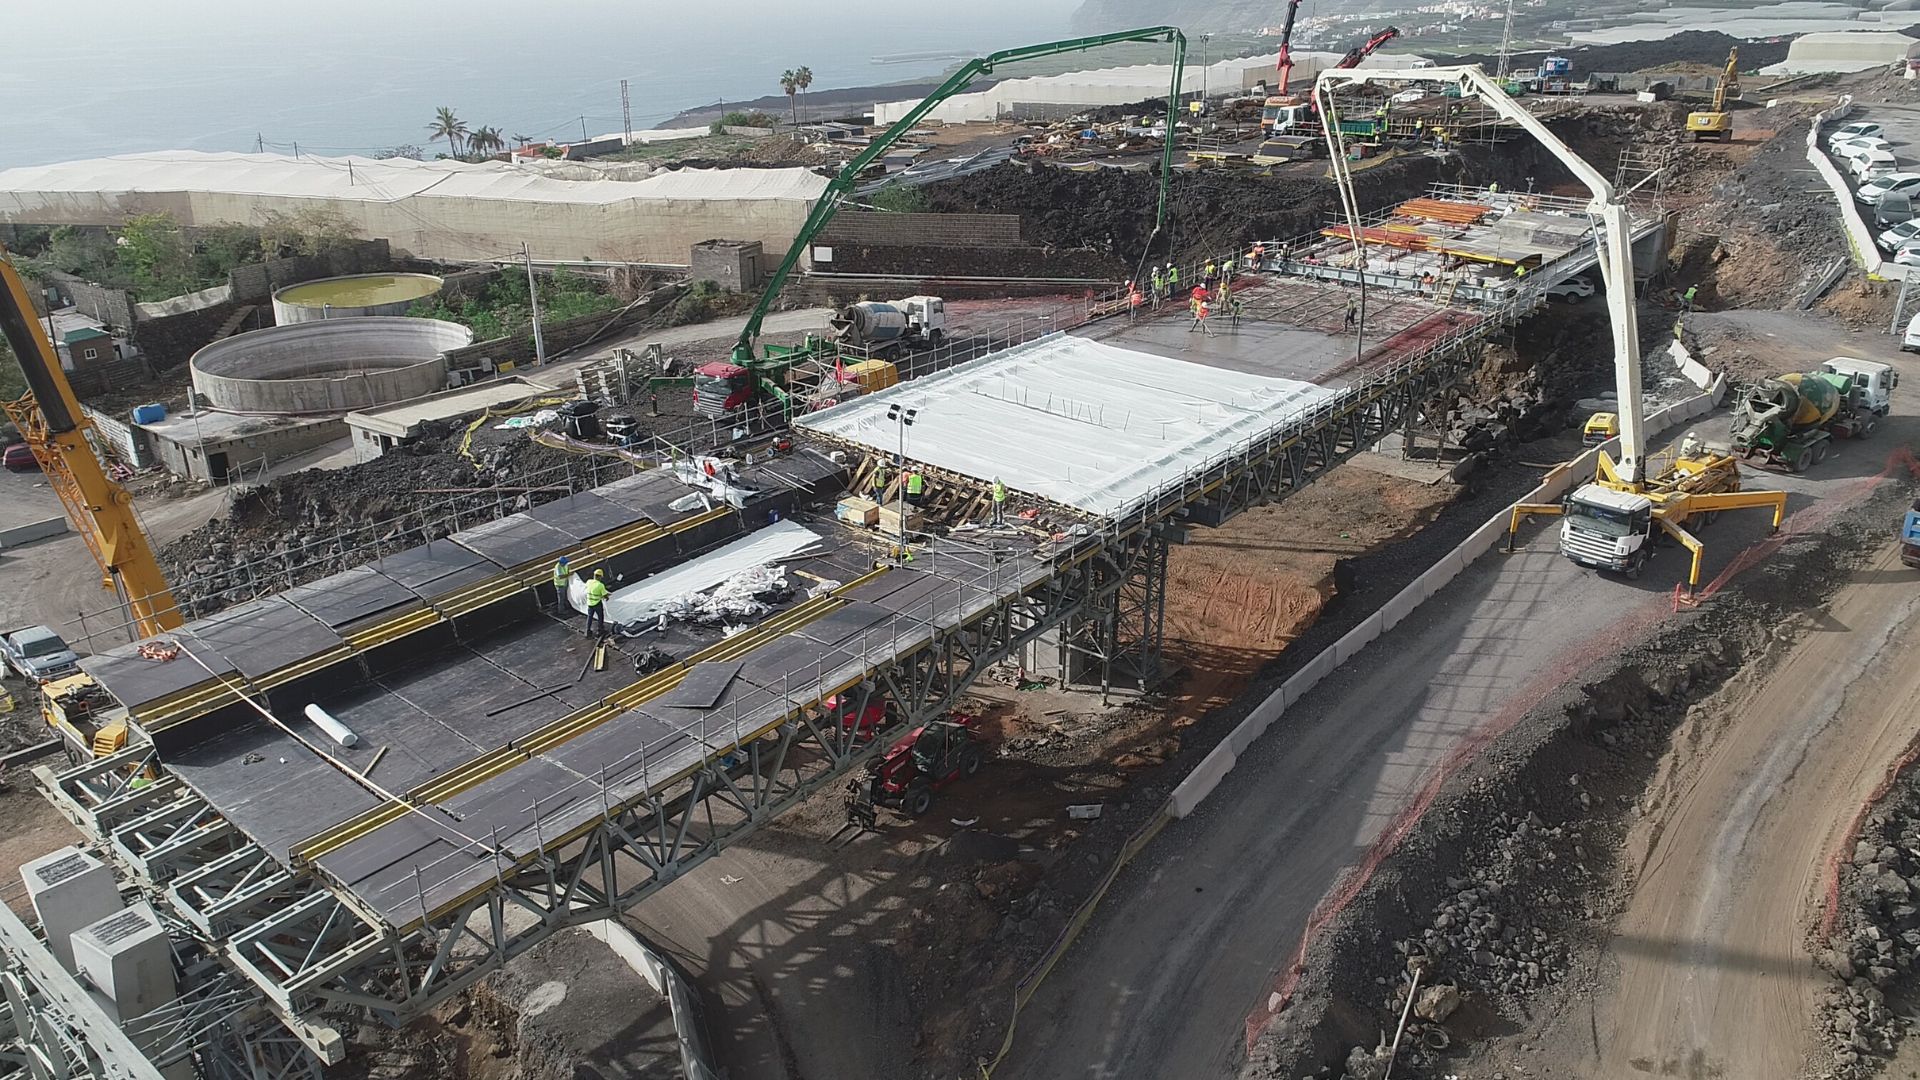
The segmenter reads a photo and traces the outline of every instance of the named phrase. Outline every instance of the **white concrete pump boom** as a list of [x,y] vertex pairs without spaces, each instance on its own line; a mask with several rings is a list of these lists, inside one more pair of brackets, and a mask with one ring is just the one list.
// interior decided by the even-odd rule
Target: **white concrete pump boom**
[[1487,107],[1521,127],[1558,158],[1592,194],[1587,210],[1601,222],[1597,253],[1613,330],[1615,379],[1618,394],[1619,458],[1614,472],[1623,483],[1634,484],[1641,480],[1645,445],[1630,222],[1626,204],[1606,179],[1475,65],[1405,70],[1373,69],[1327,69],[1319,73],[1314,90],[1323,116],[1330,115],[1328,98],[1334,86],[1400,82],[1449,82],[1458,86],[1462,98],[1478,97]]

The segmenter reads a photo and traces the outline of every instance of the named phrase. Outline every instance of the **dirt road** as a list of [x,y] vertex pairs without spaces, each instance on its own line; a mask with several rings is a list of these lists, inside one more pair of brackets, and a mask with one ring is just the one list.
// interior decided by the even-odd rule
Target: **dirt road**
[[1628,840],[1626,862],[1639,872],[1634,894],[1600,965],[1613,985],[1562,1014],[1559,1033],[1539,1040],[1570,1074],[1612,1080],[1637,1073],[1687,1077],[1782,1077],[1795,1075],[1814,1042],[1809,1022],[1823,983],[1805,950],[1805,930],[1822,907],[1826,860],[1854,812],[1920,729],[1920,638],[1913,635],[1920,595],[1890,544],[1854,579],[1787,653],[1751,670],[1694,710],[1676,736]]

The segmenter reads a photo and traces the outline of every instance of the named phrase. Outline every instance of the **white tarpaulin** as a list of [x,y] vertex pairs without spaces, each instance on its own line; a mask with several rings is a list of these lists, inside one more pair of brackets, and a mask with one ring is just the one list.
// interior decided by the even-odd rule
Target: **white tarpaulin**
[[1333,392],[1309,383],[1237,372],[1166,358],[1059,333],[796,420],[797,425],[891,454],[898,450],[900,431],[886,411],[894,403],[919,410],[906,433],[907,459],[987,481],[998,477],[1011,488],[1101,515],[1118,514],[1158,487],[1194,470],[1208,459],[1278,427],[1307,404]]
[[336,215],[364,236],[388,238],[394,247],[424,258],[488,260],[528,243],[535,259],[581,259],[686,264],[693,244],[718,236],[760,241],[770,250],[785,250],[828,182],[808,169],[684,169],[637,180],[564,180],[543,175],[541,169],[507,164],[178,151],[162,151],[0,170],[0,223],[119,225],[131,214],[164,211],[189,228],[225,223],[258,224],[267,213],[323,210]]
[[[610,593],[605,617],[610,625],[655,621],[669,610],[680,597],[712,588],[754,567],[779,563],[818,543],[820,538],[807,528],[790,521],[781,521],[740,539],[706,555]],[[576,573],[569,587],[569,602],[576,611],[585,612],[586,581]]]

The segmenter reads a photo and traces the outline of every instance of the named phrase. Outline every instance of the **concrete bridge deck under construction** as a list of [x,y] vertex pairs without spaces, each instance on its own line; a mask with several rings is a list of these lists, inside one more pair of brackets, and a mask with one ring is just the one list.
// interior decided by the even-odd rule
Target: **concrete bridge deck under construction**
[[[340,1061],[344,1045],[320,1014],[345,1007],[402,1023],[563,927],[615,914],[853,767],[897,732],[948,711],[988,665],[1044,647],[1105,679],[1150,677],[1157,659],[1167,549],[1190,523],[1214,524],[1252,503],[1281,497],[1390,431],[1475,363],[1484,335],[1536,308],[1555,266],[1474,306],[1415,289],[1379,289],[1358,340],[1344,325],[1345,286],[1285,275],[1247,282],[1241,331],[1186,332],[1174,316],[1108,320],[1074,336],[1055,335],[807,417],[798,450],[741,468],[741,502],[675,510],[691,489],[671,470],[651,470],[194,622],[145,651],[128,645],[85,662],[126,712],[136,739],[119,753],[40,777],[52,800],[142,885],[319,1061]],[[798,517],[807,537],[807,593],[727,632],[677,624],[620,643],[599,672],[589,645],[548,614],[553,559],[608,569],[620,592]],[[891,563],[870,536],[829,522],[820,508],[867,460],[891,457],[902,433],[885,412],[896,403],[920,409],[906,452],[948,485],[981,489],[997,475],[1039,509],[1046,529],[960,530],[916,546],[912,564]],[[886,727],[865,733],[822,704],[835,695],[856,708],[885,699],[894,708]],[[214,999],[239,1016],[238,993],[182,999],[180,1028],[214,1029]],[[355,730],[356,746],[334,746],[299,717],[314,704]],[[652,647],[667,663],[637,674],[634,658]],[[1073,382],[1049,397],[1047,378]]]

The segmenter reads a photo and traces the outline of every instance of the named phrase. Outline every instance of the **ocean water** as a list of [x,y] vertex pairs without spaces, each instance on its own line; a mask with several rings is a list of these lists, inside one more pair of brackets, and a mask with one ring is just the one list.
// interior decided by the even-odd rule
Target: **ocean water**
[[814,72],[814,90],[908,80],[939,74],[949,58],[1065,37],[1075,0],[983,0],[933,7],[880,0],[712,0],[694,5],[606,0],[330,0],[302,3],[249,0],[89,0],[84,4],[22,3],[9,16],[8,62],[0,67],[0,168],[156,149],[252,150],[260,138],[269,149],[361,154],[408,142],[432,150],[427,129],[437,106],[450,105],[469,126],[493,125],[507,133],[564,139],[621,129],[620,79],[629,79],[634,127],[647,127],[685,108],[780,93],[780,71],[805,64]]

